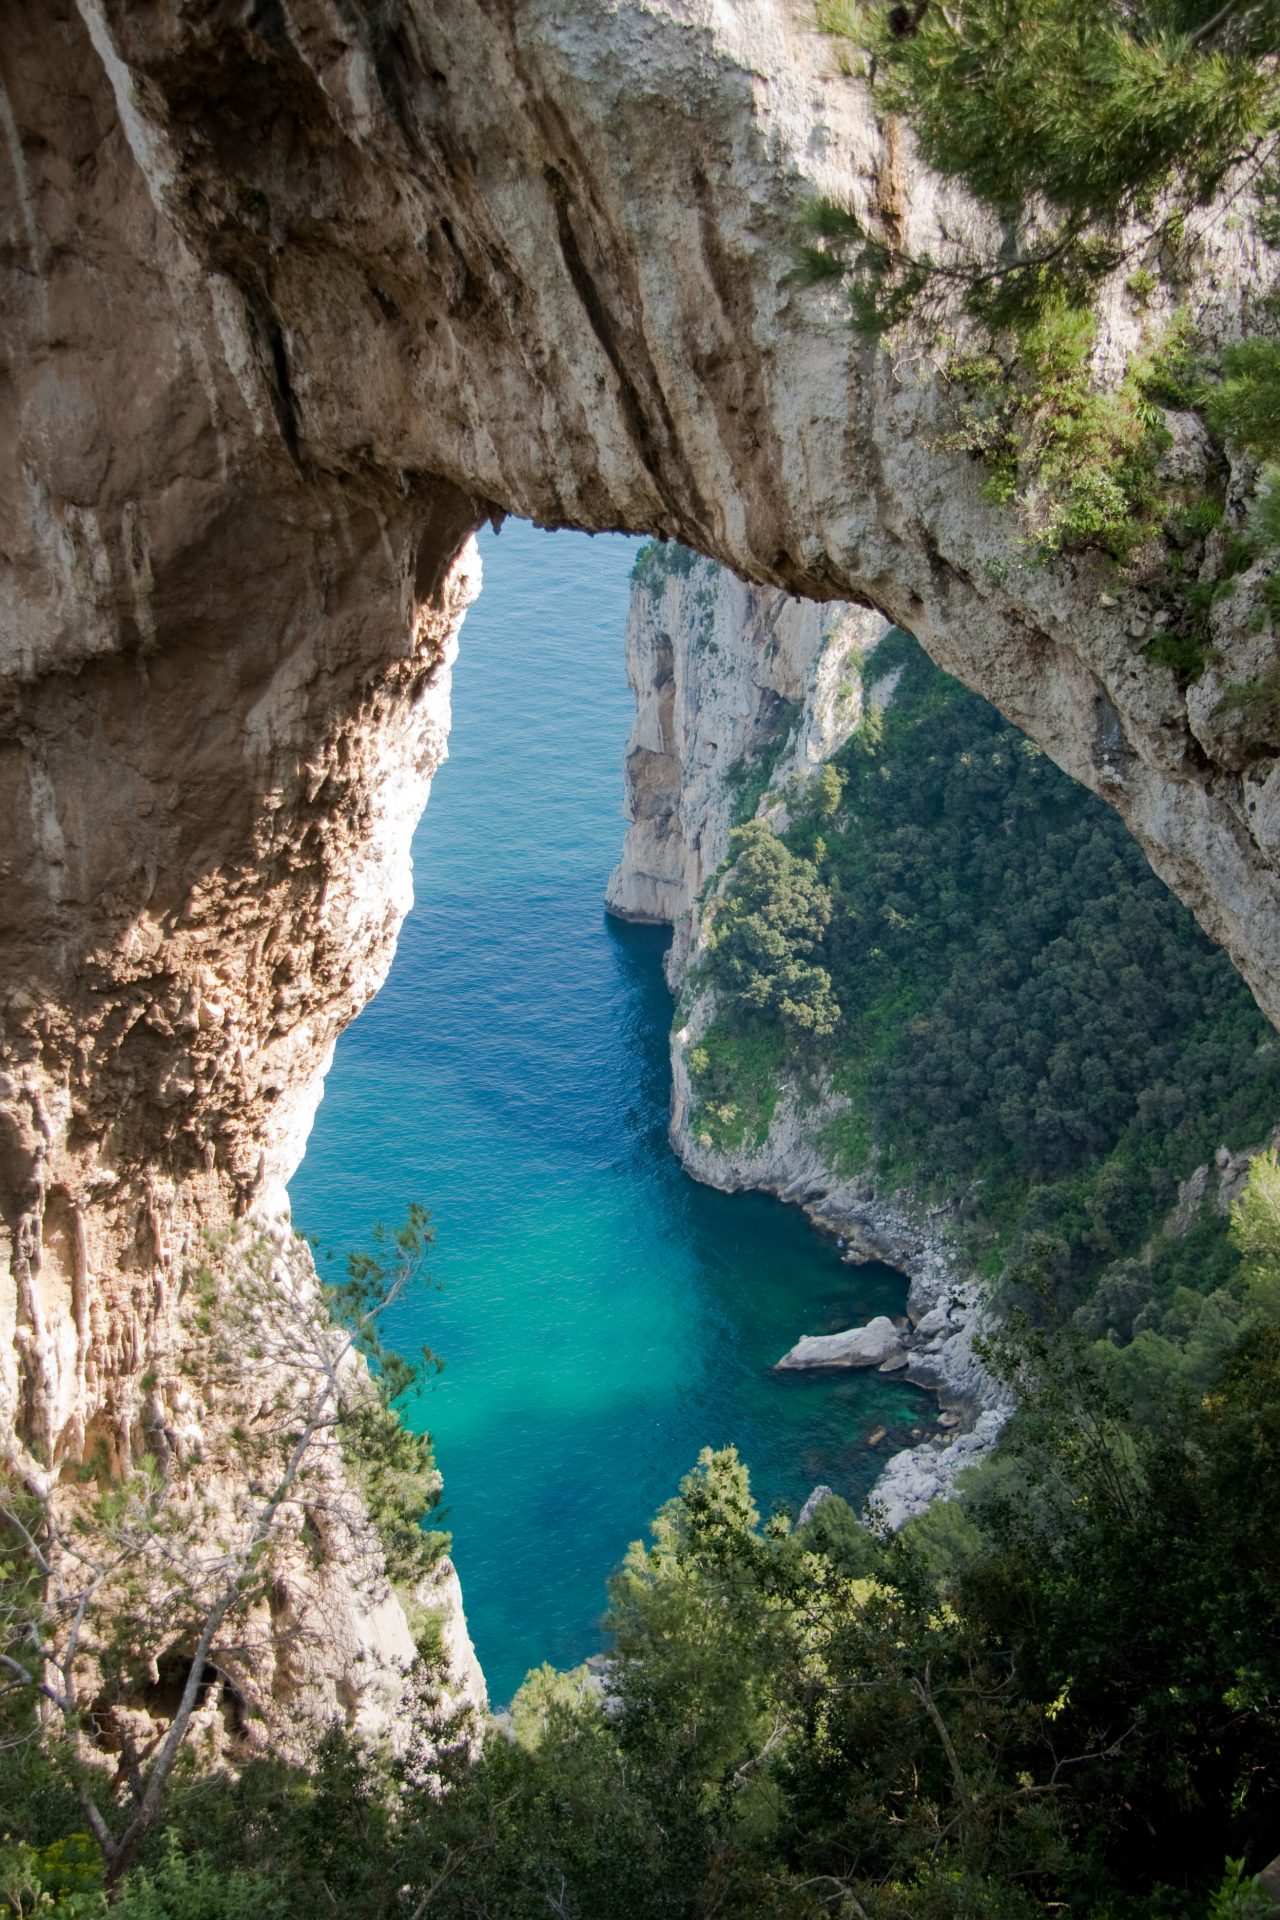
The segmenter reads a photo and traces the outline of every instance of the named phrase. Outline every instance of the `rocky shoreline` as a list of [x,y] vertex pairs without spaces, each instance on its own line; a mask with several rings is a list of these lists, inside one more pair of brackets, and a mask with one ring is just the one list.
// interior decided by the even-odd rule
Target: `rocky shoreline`
[[[906,1330],[893,1328],[896,1338],[874,1365],[938,1396],[940,1431],[889,1457],[866,1500],[866,1515],[879,1527],[894,1531],[937,1499],[951,1496],[958,1475],[992,1451],[1013,1409],[1013,1396],[982,1362],[977,1345],[996,1323],[983,1283],[965,1271],[946,1229],[947,1209],[922,1209],[910,1194],[878,1195],[869,1176],[841,1180],[824,1163],[815,1139],[830,1109],[799,1114],[794,1101],[783,1101],[765,1143],[742,1156],[720,1153],[694,1138],[689,1122],[691,1103],[684,1056],[693,1038],[687,1026],[673,1036],[673,1108],[670,1135],[674,1150],[692,1176],[726,1191],[763,1190],[802,1209],[818,1232],[835,1241],[849,1264],[875,1259],[900,1271],[907,1280]],[[860,1349],[853,1337],[866,1328],[828,1337]],[[865,1360],[817,1360],[808,1365],[873,1364]],[[812,1349],[822,1337],[797,1342]]]

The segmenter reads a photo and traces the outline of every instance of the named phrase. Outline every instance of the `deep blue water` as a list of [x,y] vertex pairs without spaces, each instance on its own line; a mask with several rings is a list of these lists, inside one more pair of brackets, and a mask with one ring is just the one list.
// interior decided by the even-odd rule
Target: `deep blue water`
[[[441,1284],[389,1331],[407,1352],[427,1341],[447,1363],[416,1412],[435,1436],[469,1622],[496,1704],[541,1660],[571,1665],[598,1646],[605,1577],[706,1444],[736,1444],[750,1464],[760,1504],[799,1503],[820,1478],[856,1498],[926,1404],[906,1388],[880,1377],[777,1379],[768,1368],[797,1337],[902,1308],[904,1283],[886,1268],[847,1268],[796,1212],[760,1195],[724,1196],[685,1177],[666,1144],[670,1000],[660,972],[665,933],[609,921],[601,897],[621,844],[621,766],[631,711],[622,648],[633,540],[545,533],[511,522],[482,540],[486,585],[461,634],[450,761],[439,773],[414,845],[416,899],[387,986],[342,1039],[292,1200],[298,1228],[339,1251],[364,1243],[375,1223],[397,1224],[411,1199],[430,1207],[436,1234],[431,1270]],[[866,1436],[883,1423],[890,1436],[872,1451]]]

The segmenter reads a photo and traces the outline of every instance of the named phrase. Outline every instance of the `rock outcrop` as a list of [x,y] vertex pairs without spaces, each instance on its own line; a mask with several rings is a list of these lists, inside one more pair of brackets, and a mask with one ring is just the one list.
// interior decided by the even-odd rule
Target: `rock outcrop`
[[[185,1263],[201,1230],[274,1205],[301,1145],[333,1038],[381,981],[404,904],[408,829],[441,748],[443,674],[472,579],[465,543],[488,514],[513,511],[552,525],[662,532],[792,595],[878,607],[1120,809],[1158,870],[1234,957],[1270,1015],[1280,1014],[1280,771],[1247,751],[1217,694],[1259,666],[1244,593],[1215,613],[1218,662],[1191,695],[1142,649],[1154,617],[1143,589],[1087,555],[1029,569],[968,457],[940,449],[948,403],[928,359],[875,350],[852,335],[838,297],[798,286],[788,273],[798,216],[816,190],[834,194],[917,251],[984,230],[984,217],[929,175],[790,0],[559,0],[180,7],[158,0],[10,0],[0,61],[0,288],[5,346],[0,559],[0,862],[0,1414],[25,1472],[39,1479],[100,1440],[121,1460],[141,1445],[140,1383],[168,1352]],[[1258,235],[1234,213],[1198,234],[1206,328],[1229,330],[1261,259]],[[1103,362],[1135,338],[1142,320],[1118,287],[1107,302]]]
[[667,977],[678,985],[695,935],[704,885],[727,855],[742,781],[763,766],[774,786],[810,777],[850,734],[863,714],[858,660],[882,637],[889,624],[874,611],[840,602],[800,602],[772,588],[751,586],[726,569],[679,548],[648,548],[641,559],[629,607],[626,637],[627,673],[638,707],[625,758],[625,807],[629,823],[621,858],[606,889],[606,906],[618,917],[673,925]]
[[[7,370],[0,783],[6,827],[0,936],[0,1429],[17,1470],[42,1486],[102,1445],[117,1469],[140,1455],[150,1425],[180,1415],[181,1295],[209,1239],[238,1217],[279,1221],[337,1034],[383,980],[410,895],[409,841],[448,736],[450,667],[464,610],[480,585],[471,507],[438,487],[427,513],[392,481],[351,476],[320,487],[302,470],[271,406],[266,360],[153,198],[159,138],[144,125],[101,14],[52,9],[9,14],[3,65],[18,191],[5,273]],[[343,1710],[369,1731],[385,1725],[413,1643],[398,1602],[331,1562],[305,1598],[316,1613],[308,1680],[281,1709]],[[199,1415],[211,1433],[238,1412],[209,1401]]]
[[887,1316],[877,1316],[864,1326],[827,1335],[803,1336],[775,1365],[775,1371],[879,1368],[904,1354],[905,1347],[902,1330]]
[[971,1430],[958,1435],[947,1444],[931,1443],[900,1451],[887,1461],[868,1500],[868,1514],[874,1525],[886,1531],[895,1531],[923,1511],[936,1500],[952,1497],[959,1474],[974,1466],[990,1451],[1001,1431],[1008,1414],[999,1409],[988,1409],[980,1414]]

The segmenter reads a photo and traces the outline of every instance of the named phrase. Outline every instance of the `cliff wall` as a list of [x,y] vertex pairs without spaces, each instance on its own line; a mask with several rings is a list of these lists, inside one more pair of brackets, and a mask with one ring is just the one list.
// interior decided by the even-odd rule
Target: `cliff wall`
[[728,854],[730,831],[745,800],[743,783],[759,774],[760,784],[809,779],[852,731],[862,714],[861,679],[854,663],[883,635],[888,623],[874,611],[840,602],[801,602],[768,587],[751,586],[726,569],[679,548],[649,547],[637,565],[625,636],[627,674],[638,706],[624,761],[626,832],[622,855],[605,891],[608,910],[622,918],[669,923],[675,929],[667,967],[670,984],[678,988],[696,931],[697,908],[705,883]]
[[[5,353],[0,431],[0,862],[0,1414],[23,1472],[38,1481],[102,1440],[120,1461],[143,1443],[142,1383],[171,1349],[183,1273],[199,1231],[277,1207],[335,1037],[383,978],[406,897],[407,833],[443,747],[444,672],[474,576],[466,540],[488,514],[668,534],[792,596],[869,605],[900,623],[1121,811],[1155,866],[1230,953],[1273,1018],[1280,1010],[1280,775],[1217,702],[1223,684],[1255,676],[1270,641],[1250,629],[1250,582],[1214,611],[1218,659],[1190,693],[1143,649],[1157,619],[1146,585],[1085,554],[1030,568],[972,460],[942,447],[949,401],[929,357],[876,350],[853,335],[838,297],[797,287],[789,272],[798,219],[815,192],[831,192],[920,251],[947,234],[995,242],[980,213],[930,176],[790,0],[557,0],[181,7],[159,0],[12,0],[0,56],[0,303]],[[1201,324],[1226,332],[1270,261],[1245,212],[1196,233]],[[1145,322],[1119,285],[1105,302],[1101,363],[1114,364]]]

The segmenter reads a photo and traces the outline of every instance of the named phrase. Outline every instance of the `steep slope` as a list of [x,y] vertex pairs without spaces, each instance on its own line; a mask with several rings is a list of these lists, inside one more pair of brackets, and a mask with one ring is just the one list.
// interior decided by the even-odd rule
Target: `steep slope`
[[618,917],[672,924],[675,938],[666,963],[670,983],[677,988],[696,932],[695,913],[706,882],[728,853],[730,827],[756,808],[743,783],[811,777],[853,729],[861,715],[860,678],[853,663],[887,631],[885,619],[872,611],[838,602],[799,602],[773,589],[752,587],[727,570],[679,546],[643,548],[634,576],[625,640],[628,679],[637,701],[637,718],[627,745],[624,773],[628,827],[621,859],[606,889],[606,906]]

